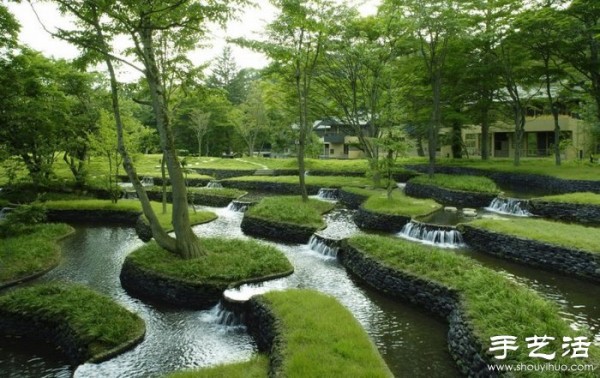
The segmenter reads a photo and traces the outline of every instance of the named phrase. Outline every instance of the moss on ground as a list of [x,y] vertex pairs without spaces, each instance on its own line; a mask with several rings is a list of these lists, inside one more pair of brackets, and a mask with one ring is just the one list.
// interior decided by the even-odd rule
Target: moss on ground
[[[563,336],[592,336],[586,331],[573,331],[561,317],[558,306],[544,299],[540,295],[496,272],[481,265],[468,257],[451,253],[446,250],[394,238],[362,235],[349,239],[349,244],[385,266],[427,280],[433,281],[458,291],[461,296],[461,303],[474,328],[474,332],[482,342],[486,351],[490,346],[490,337],[501,335],[517,336],[519,343],[525,343],[525,338],[537,335],[547,335],[557,338],[545,349],[557,351],[557,356],[551,363],[570,365],[579,364],[600,363],[600,349],[593,346],[589,349],[590,359],[573,359],[559,356],[562,351],[561,344]],[[509,351],[507,359],[498,362],[504,364],[531,364],[540,363],[539,359],[529,357],[529,350],[524,345],[515,351]],[[560,372],[545,372],[542,377],[563,377]],[[579,376],[594,376],[583,373]]]

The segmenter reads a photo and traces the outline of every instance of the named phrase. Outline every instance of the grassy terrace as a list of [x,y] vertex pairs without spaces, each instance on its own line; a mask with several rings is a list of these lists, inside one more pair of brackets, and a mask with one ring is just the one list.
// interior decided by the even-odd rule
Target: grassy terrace
[[[87,211],[91,210],[98,211],[118,211],[141,212],[141,205],[139,201],[127,200],[121,200],[116,203],[107,200],[85,199],[79,200],[65,200],[49,201],[45,202],[46,208],[50,210],[83,210]],[[172,204],[167,204],[167,213],[162,214],[162,203],[152,201],[151,204],[157,216],[162,227],[167,230],[172,230],[171,217]],[[191,225],[199,224],[208,222],[216,219],[216,214],[206,211],[199,211],[195,212],[191,211],[189,213]]]
[[451,175],[439,174],[435,174],[432,179],[425,175],[418,176],[410,180],[410,182],[426,185],[430,185],[444,188],[452,190],[495,194],[500,193],[499,189],[491,179],[485,177],[477,176]]
[[147,244],[129,255],[127,259],[132,261],[135,265],[162,275],[182,280],[203,283],[209,283],[226,286],[234,282],[293,271],[292,266],[284,255],[275,248],[259,242],[234,239],[208,238],[202,238],[200,242],[207,255],[198,259],[184,260],[166,251],[153,242]]
[[28,277],[35,274],[43,272],[55,266],[59,263],[61,255],[57,240],[67,235],[72,232],[72,228],[64,224],[43,224],[33,226],[22,234],[6,238],[0,238],[0,287],[4,284]]
[[44,284],[13,291],[0,297],[0,312],[21,318],[25,321],[30,322],[32,327],[39,322],[51,328],[58,328],[64,326],[74,333],[77,346],[81,348],[87,359],[96,357],[141,338],[145,332],[144,321],[138,316],[128,311],[111,300],[85,287],[77,285],[55,284]]
[[425,199],[419,199],[407,196],[402,192],[398,190],[393,190],[391,200],[387,198],[387,194],[385,191],[377,190],[372,190],[365,193],[371,193],[370,197],[363,203],[363,208],[372,212],[393,215],[399,215],[411,217],[428,214],[441,208],[442,206],[433,200]]
[[[528,356],[530,350],[524,344],[525,338],[535,335],[555,336],[556,340],[547,347],[547,351],[557,351],[557,356],[551,363],[570,365],[592,363],[597,365],[600,361],[600,349],[593,346],[589,349],[590,359],[561,357],[561,344],[563,336],[590,336],[584,331],[573,331],[561,317],[557,306],[543,299],[536,293],[520,285],[464,256],[455,254],[439,249],[403,240],[377,236],[357,236],[349,239],[350,245],[362,251],[372,258],[386,266],[454,289],[461,293],[462,305],[473,325],[475,333],[484,344],[484,349],[489,349],[491,336],[508,335],[516,336],[520,347],[515,351],[509,351],[507,359],[498,362],[503,364],[540,363],[540,360]],[[544,372],[537,376],[550,377],[562,377],[561,372]],[[591,378],[594,373],[588,373]]]
[[269,365],[269,361],[267,357],[262,355],[258,355],[249,361],[232,364],[219,365],[214,367],[207,368],[196,370],[185,371],[173,373],[168,375],[168,378],[266,378],[268,375]]
[[309,227],[322,228],[325,224],[321,215],[331,210],[336,205],[333,203],[312,199],[305,203],[299,196],[277,196],[275,197],[265,197],[259,203],[247,210],[246,214],[255,217],[277,222],[301,225]]
[[574,193],[570,193],[558,195],[544,196],[545,197],[534,198],[534,200],[539,200],[544,201],[564,203],[569,203],[587,205],[593,205],[600,206],[600,194],[589,192],[578,192]]
[[[343,187],[347,186],[362,187],[372,184],[372,180],[362,177],[327,176],[306,176],[306,184],[309,185],[324,187]],[[263,182],[285,183],[299,185],[298,176],[242,176],[223,180],[221,181],[226,184],[228,181]]]
[[282,367],[276,376],[291,377],[387,377],[392,376],[369,337],[352,314],[333,298],[313,290],[287,290],[289,291],[267,293],[258,299],[268,306],[276,320],[276,329],[280,343],[276,352],[281,358]]
[[510,221],[499,219],[479,219],[469,222],[469,226],[481,228],[496,232],[539,241],[570,248],[574,248],[596,253],[600,253],[600,228],[581,226],[583,225],[561,223],[538,219],[524,218],[511,218]]

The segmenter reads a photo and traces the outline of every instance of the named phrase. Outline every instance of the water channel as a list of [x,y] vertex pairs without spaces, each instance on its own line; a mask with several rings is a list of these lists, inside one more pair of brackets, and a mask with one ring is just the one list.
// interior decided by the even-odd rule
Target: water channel
[[[125,256],[141,244],[132,228],[106,227],[86,225],[76,227],[77,232],[62,243],[64,259],[61,265],[41,278],[37,282],[60,280],[82,283],[113,298],[122,305],[140,315],[146,321],[147,331],[145,340],[132,350],[103,363],[81,365],[74,370],[52,346],[18,340],[0,340],[0,376],[6,377],[153,377],[177,370],[246,360],[256,352],[256,346],[243,327],[219,325],[216,309],[204,311],[186,311],[145,302],[129,296],[121,287],[118,276]],[[313,288],[334,296],[351,311],[371,336],[393,373],[399,377],[459,377],[460,375],[447,351],[447,326],[445,322],[415,307],[388,299],[353,279],[336,260],[313,251],[309,245],[290,245],[268,242],[281,250],[295,266],[295,274],[268,284],[284,288],[291,287]],[[600,343],[600,287],[591,283],[515,264],[464,249],[447,253],[464,253],[532,288],[561,306],[561,315],[575,327],[589,327],[596,336],[596,341]],[[239,230],[243,214],[227,208],[202,208],[216,212],[219,218],[213,222],[194,228],[199,235],[248,238]],[[342,238],[358,232],[351,219],[352,211],[338,208],[327,216],[328,227],[320,234],[333,238]]]

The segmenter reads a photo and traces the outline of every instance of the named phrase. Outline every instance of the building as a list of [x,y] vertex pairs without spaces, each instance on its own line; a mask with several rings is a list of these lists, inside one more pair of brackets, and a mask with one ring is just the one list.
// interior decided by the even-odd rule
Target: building
[[[339,119],[334,117],[330,117],[315,121],[313,125],[313,130],[317,135],[322,146],[322,152],[318,158],[351,159],[363,158],[365,156],[363,151],[359,147],[359,139],[356,135],[354,127],[344,123]],[[368,121],[361,121],[360,126],[366,128],[368,125]]]

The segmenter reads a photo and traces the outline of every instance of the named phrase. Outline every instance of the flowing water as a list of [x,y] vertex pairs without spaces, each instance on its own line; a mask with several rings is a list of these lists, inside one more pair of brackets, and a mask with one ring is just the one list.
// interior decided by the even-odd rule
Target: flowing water
[[532,215],[528,210],[529,205],[529,201],[524,199],[501,197],[496,197],[485,209],[492,212],[501,214],[522,217],[528,217]]
[[409,221],[396,236],[409,240],[419,242],[424,244],[431,245],[442,248],[456,249],[465,247],[461,232],[451,227],[443,227],[435,225],[426,224],[413,221]]

